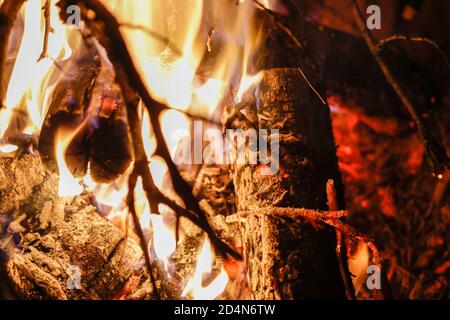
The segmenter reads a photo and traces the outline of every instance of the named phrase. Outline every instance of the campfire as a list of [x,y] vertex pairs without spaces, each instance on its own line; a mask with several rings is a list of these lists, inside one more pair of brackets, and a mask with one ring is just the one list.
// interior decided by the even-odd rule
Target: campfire
[[[337,299],[450,298],[450,252],[448,248],[450,218],[448,200],[448,130],[449,74],[448,49],[421,35],[398,35],[397,30],[414,30],[417,17],[437,8],[432,5],[389,7],[389,1],[379,1],[382,9],[398,13],[383,29],[374,32],[378,5],[368,10],[355,0],[339,4],[330,1],[252,0],[2,0],[0,7],[0,228],[0,297],[6,299],[119,299],[127,300],[228,299]],[[413,82],[415,72],[430,63],[427,82]]]

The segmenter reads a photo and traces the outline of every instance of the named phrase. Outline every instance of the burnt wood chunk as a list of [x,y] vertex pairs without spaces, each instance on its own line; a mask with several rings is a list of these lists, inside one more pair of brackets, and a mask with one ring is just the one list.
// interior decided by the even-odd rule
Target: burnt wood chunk
[[23,236],[21,244],[22,250],[16,250],[7,261],[6,268],[10,280],[23,298],[38,299],[110,299],[122,295],[122,291],[132,277],[140,276],[143,271],[142,251],[137,243],[128,237],[117,227],[97,214],[95,207],[89,205],[89,196],[81,196],[73,198],[60,198],[53,201],[48,201],[34,219],[25,221],[28,230]]
[[91,159],[90,166],[90,172],[93,179],[98,182],[110,182],[125,172],[132,160],[131,141],[127,123],[127,117],[126,108],[119,87],[114,81],[114,72],[109,68],[103,66],[93,91],[90,109],[91,117],[89,122],[90,140],[91,145],[90,152]]
[[0,154],[0,214],[10,214],[15,217],[20,214],[26,213],[32,214],[43,205],[44,202],[53,198],[56,192],[55,184],[51,182],[51,178],[42,165],[40,157],[19,151],[11,154]]
[[67,147],[65,154],[65,160],[68,167],[72,174],[77,177],[81,177],[86,174],[89,157],[89,153],[88,132],[84,124],[87,114],[92,88],[100,68],[100,59],[94,46],[86,47],[81,45],[81,49],[76,54],[65,72],[64,78],[58,82],[54,91],[50,105],[44,122],[42,128],[39,141],[39,149],[44,165],[52,171],[57,171],[56,152],[56,141],[57,136],[61,130],[69,134],[77,130],[75,135]]

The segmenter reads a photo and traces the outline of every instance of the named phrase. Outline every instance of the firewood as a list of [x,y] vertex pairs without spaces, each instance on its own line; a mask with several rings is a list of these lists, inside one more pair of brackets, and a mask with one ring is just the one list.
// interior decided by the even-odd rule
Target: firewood
[[85,126],[80,127],[86,119],[91,91],[100,68],[100,62],[97,50],[94,45],[81,45],[81,49],[76,54],[72,61],[65,72],[64,78],[57,84],[53,94],[51,103],[41,130],[39,145],[39,150],[44,164],[52,171],[57,171],[56,154],[56,141],[57,135],[60,130],[68,130],[69,133],[78,130],[67,148],[65,155],[65,159],[68,167],[74,176],[81,177],[86,174],[89,156],[88,132]]
[[[110,222],[100,216],[92,203],[92,195],[86,193],[76,197],[57,198],[56,193],[56,179],[44,167],[38,156],[19,151],[0,155],[0,273],[7,276],[0,287],[0,291],[5,289],[3,284],[11,283],[19,298],[42,299],[155,299],[155,293],[149,283],[141,248],[134,240]],[[175,281],[168,276],[159,261],[155,259],[151,264],[157,277],[157,286],[160,297],[164,299],[175,299],[179,297],[181,289]],[[81,276],[79,290],[76,277],[78,270]]]
[[126,108],[118,86],[115,82],[113,70],[112,70],[104,64],[103,65],[93,90],[91,104],[89,108],[90,116],[89,126],[90,134],[90,173],[93,179],[98,182],[110,182],[125,172],[132,160],[132,144],[130,140],[130,135],[128,130]]
[[[307,208],[319,210],[327,210],[325,187],[328,178],[337,181],[339,206],[343,208],[342,192],[328,107],[319,100],[297,68],[280,68],[265,70],[253,103],[248,103],[249,108],[253,106],[259,129],[279,129],[279,136],[269,134],[268,142],[274,139],[279,139],[279,164],[275,171],[267,165],[235,164],[234,169],[234,182],[236,193],[236,204],[238,211],[250,211],[271,206]],[[277,299],[346,298],[345,292],[335,252],[336,242],[335,233],[332,228],[316,228],[314,224],[306,219],[281,217],[275,214],[249,216],[246,223],[240,225],[244,255],[248,268],[248,274],[251,291],[255,299]],[[273,173],[267,176],[262,173]],[[259,104],[256,110],[256,100]]]
[[[10,281],[21,298],[34,299],[155,299],[153,287],[149,284],[140,246],[110,222],[101,217],[90,203],[90,195],[86,194],[72,198],[61,198],[46,202],[41,211],[34,217],[26,219],[27,230],[23,234],[19,249],[4,251],[12,253],[6,263],[6,272]],[[157,275],[157,286],[160,297],[164,299],[175,299],[179,297],[181,289],[173,279],[169,278],[161,264],[156,260],[151,264]]]
[[51,182],[51,178],[44,168],[39,156],[18,151],[13,153],[5,154],[0,154],[0,214],[10,213],[14,217],[22,213],[27,213],[31,215],[42,206],[44,202],[53,198],[56,192],[55,184]]
[[80,196],[75,198],[62,198],[47,202],[39,214],[32,221],[28,221],[30,226],[21,243],[22,250],[15,252],[8,261],[7,268],[10,279],[23,297],[37,299],[86,299],[111,298],[116,295],[133,275],[141,270],[143,265],[140,261],[142,256],[140,248],[132,239],[126,238],[121,230],[97,214],[95,208],[89,204],[88,198]]

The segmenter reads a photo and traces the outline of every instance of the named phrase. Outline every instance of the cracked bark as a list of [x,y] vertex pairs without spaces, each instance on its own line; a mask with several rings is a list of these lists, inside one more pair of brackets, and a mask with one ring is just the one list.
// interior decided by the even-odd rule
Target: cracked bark
[[[336,255],[336,234],[333,228],[319,228],[314,222],[304,218],[292,217],[282,217],[276,214],[257,214],[258,209],[271,206],[305,208],[319,210],[328,210],[325,188],[328,178],[336,181],[338,208],[345,208],[343,197],[343,188],[337,163],[336,150],[332,133],[329,107],[323,104],[299,71],[300,66],[306,75],[314,74],[313,69],[304,56],[290,48],[285,37],[269,20],[265,26],[267,33],[265,45],[284,50],[266,50],[264,58],[258,63],[265,68],[262,81],[254,92],[247,95],[244,102],[248,105],[243,111],[246,117],[260,129],[269,129],[268,141],[279,138],[279,149],[280,163],[278,171],[271,175],[264,175],[264,165],[235,164],[234,169],[234,184],[236,192],[236,205],[238,211],[254,211],[255,213],[239,220],[244,255],[248,269],[248,279],[253,298],[258,299],[347,299]],[[279,68],[276,66],[285,63],[287,58],[293,61],[295,67]],[[278,136],[269,134],[272,129],[279,129]],[[247,125],[238,120],[237,125],[242,128]],[[309,79],[317,89],[318,84]]]

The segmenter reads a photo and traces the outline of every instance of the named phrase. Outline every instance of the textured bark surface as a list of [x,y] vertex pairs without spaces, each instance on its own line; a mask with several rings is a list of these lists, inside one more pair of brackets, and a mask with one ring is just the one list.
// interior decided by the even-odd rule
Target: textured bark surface
[[[28,219],[22,223],[27,230],[20,244],[21,250],[16,249],[7,262],[7,272],[11,280],[22,297],[34,299],[86,299],[113,298],[119,294],[129,279],[137,272],[141,272],[143,265],[141,260],[142,252],[139,246],[131,239],[126,237],[121,230],[97,214],[95,207],[89,205],[89,198],[81,196],[73,198],[62,198],[46,202],[41,211],[33,219]],[[80,277],[80,287],[74,289],[76,278],[69,279],[70,273],[76,276],[77,272]]]
[[[8,290],[16,293],[16,298],[47,299],[154,299],[155,295],[146,270],[141,248],[134,240],[109,221],[101,217],[92,203],[92,195],[86,194],[75,197],[57,198],[56,193],[57,179],[45,170],[38,156],[20,152],[0,155],[0,206],[0,273],[4,279],[0,288],[0,296],[6,295],[11,296],[4,284],[12,284]],[[155,260],[152,264],[157,280],[156,284],[161,298],[166,299],[179,298],[180,290],[166,274],[159,262]],[[73,290],[78,269],[80,277],[80,287]]]
[[[265,69],[262,81],[255,93],[254,102],[247,102],[249,106],[243,111],[255,121],[260,129],[279,129],[279,135],[271,135],[269,130],[269,139],[279,139],[280,164],[277,172],[270,175],[264,175],[269,167],[263,165],[235,164],[234,181],[236,193],[236,203],[238,211],[253,210],[270,206],[293,207],[327,210],[325,186],[328,179],[336,180],[339,193],[338,204],[343,208],[342,190],[328,106],[323,104],[305,81],[297,68]],[[244,255],[247,262],[250,286],[254,299],[298,299],[327,298],[342,299],[346,297],[335,251],[336,244],[335,231],[330,228],[318,230],[310,222],[299,219],[287,219],[272,215],[262,216],[254,215],[241,226]]]
[[42,207],[43,203],[53,197],[55,193],[55,189],[50,177],[43,167],[39,156],[18,152],[19,153],[0,154],[0,214],[10,213],[14,217],[24,213],[33,214],[36,209]]
[[272,214],[262,214],[256,213],[243,218],[239,218],[239,224],[242,234],[244,253],[246,259],[248,272],[247,272],[251,295],[253,299],[268,299],[272,300],[326,298],[338,298],[342,295],[340,287],[329,289],[319,286],[319,282],[332,284],[336,283],[337,274],[325,265],[335,253],[333,246],[323,244],[332,243],[334,234],[331,230],[326,231],[304,218],[300,217],[289,217]]

